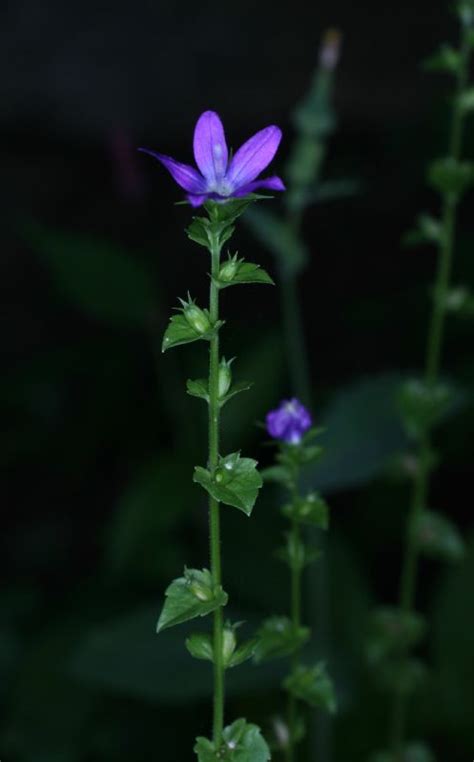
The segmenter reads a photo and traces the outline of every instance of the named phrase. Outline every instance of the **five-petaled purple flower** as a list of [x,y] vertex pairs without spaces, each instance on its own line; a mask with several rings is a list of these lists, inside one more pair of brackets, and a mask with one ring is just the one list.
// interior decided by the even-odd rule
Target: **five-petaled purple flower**
[[232,197],[242,197],[262,188],[279,191],[286,190],[280,177],[273,176],[260,180],[256,179],[272,160],[278,148],[282,135],[281,130],[274,124],[258,132],[243,144],[229,161],[228,150],[222,123],[218,114],[212,111],[206,111],[199,118],[195,126],[193,147],[195,160],[199,171],[168,156],[143,148],[138,149],[149,154],[160,161],[168,170],[176,182],[186,191],[189,202],[196,207],[201,205],[209,199],[222,202]]
[[293,445],[299,444],[303,435],[312,425],[312,419],[308,410],[295,397],[290,400],[283,400],[278,408],[269,412],[266,417],[266,427],[268,432],[272,437]]

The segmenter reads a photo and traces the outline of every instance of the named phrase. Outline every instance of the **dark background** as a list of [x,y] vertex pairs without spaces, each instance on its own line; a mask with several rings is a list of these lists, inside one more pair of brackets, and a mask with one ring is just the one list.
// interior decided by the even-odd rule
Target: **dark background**
[[[420,61],[457,32],[445,3],[302,3],[143,3],[83,4],[23,1],[3,4],[0,13],[1,292],[4,326],[2,392],[3,529],[0,544],[4,580],[0,601],[0,757],[9,762],[81,762],[85,760],[189,760],[194,736],[209,733],[209,668],[193,661],[184,648],[185,627],[154,636],[164,588],[186,565],[202,567],[208,554],[205,502],[191,481],[192,465],[205,462],[205,409],[184,394],[184,379],[201,375],[207,360],[199,344],[160,356],[158,347],[171,309],[188,290],[205,301],[207,256],[183,235],[190,209],[174,205],[181,193],[160,166],[134,150],[140,144],[191,162],[191,135],[197,115],[209,107],[220,112],[233,147],[270,122],[281,125],[285,138],[273,167],[283,174],[293,132],[289,115],[309,86],[323,30],[336,24],[345,36],[334,96],[338,123],[324,169],[325,177],[357,180],[357,192],[346,198],[314,206],[304,218],[311,259],[301,292],[311,363],[316,421],[327,423],[327,456],[313,476],[334,508],[327,552],[330,575],[331,666],[341,702],[334,730],[334,762],[357,762],[384,743],[386,705],[365,665],[363,645],[368,613],[376,601],[395,601],[408,488],[388,478],[386,464],[405,444],[393,399],[401,377],[422,367],[434,251],[400,247],[400,239],[420,210],[437,210],[437,199],[424,185],[426,162],[445,151],[448,79],[422,71]],[[441,761],[472,758],[474,705],[472,663],[472,553],[458,568],[423,562],[418,601],[433,623],[424,653],[433,668],[427,687],[410,713],[411,738],[429,738]],[[224,450],[241,448],[266,464],[271,456],[255,423],[291,389],[282,345],[278,289],[246,288],[225,292],[225,353],[238,356],[235,374],[255,380],[254,390],[225,409]],[[271,555],[283,528],[277,512],[278,495],[266,488],[250,522],[230,509],[224,516],[224,565],[234,618],[246,618],[248,633],[266,613],[286,611],[286,575]],[[432,506],[451,514],[472,549],[471,494],[473,411],[472,321],[450,320],[444,366],[461,388],[462,408],[436,434],[444,458],[432,486]],[[229,718],[244,715],[268,728],[269,717],[280,709],[278,663],[259,668],[243,667],[229,675]],[[474,277],[472,216],[469,197],[462,209],[454,282],[468,284]],[[274,263],[242,223],[236,239],[240,253],[272,270]],[[474,151],[471,122],[465,152]]]

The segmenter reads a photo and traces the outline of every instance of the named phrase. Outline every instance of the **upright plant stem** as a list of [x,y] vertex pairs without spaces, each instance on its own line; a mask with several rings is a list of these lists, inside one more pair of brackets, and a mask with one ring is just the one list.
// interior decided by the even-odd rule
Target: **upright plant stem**
[[[451,192],[445,192],[443,198],[441,234],[438,256],[438,264],[433,297],[433,303],[427,339],[425,367],[425,382],[428,387],[434,387],[438,381],[446,315],[446,298],[450,283],[453,255],[458,197]],[[418,567],[418,551],[414,535],[411,529],[418,517],[425,508],[429,488],[430,458],[431,444],[429,435],[424,435],[420,441],[419,448],[418,467],[414,482],[411,506],[407,523],[407,530],[404,559],[402,565],[399,598],[400,609],[407,614],[413,610],[415,602],[417,571]],[[449,157],[455,161],[460,159],[462,139],[463,113],[459,98],[466,86],[469,66],[470,50],[469,29],[464,25],[460,51],[461,55],[452,119],[449,147]],[[406,728],[406,697],[398,693],[394,697],[391,718],[391,738],[392,748],[395,759],[401,762]]]
[[[295,632],[301,626],[301,609],[302,601],[301,578],[301,568],[297,559],[293,558],[291,566],[291,597],[290,602],[292,626]],[[295,739],[297,727],[296,698],[290,693],[288,699],[288,715],[287,719],[289,734],[289,741],[287,749],[287,762],[294,762],[295,756],[296,743]],[[291,531],[293,548],[299,545],[300,539],[298,522],[292,521]],[[292,671],[296,669],[299,663],[299,650],[292,654],[291,663]]]
[[[214,670],[213,729],[213,740],[216,748],[221,744],[224,721],[224,677],[223,654],[223,616],[222,607],[218,607],[214,613],[213,644]],[[220,412],[218,394],[219,362],[219,337],[217,331],[210,340],[209,387],[209,457],[208,466],[210,471],[213,475],[218,465]],[[210,496],[209,502],[210,546],[211,570],[214,589],[221,587],[220,509],[218,501]],[[219,318],[219,292],[214,279],[218,277],[220,258],[220,249],[215,242],[211,249],[212,267],[211,271],[210,300],[210,319],[213,326]]]

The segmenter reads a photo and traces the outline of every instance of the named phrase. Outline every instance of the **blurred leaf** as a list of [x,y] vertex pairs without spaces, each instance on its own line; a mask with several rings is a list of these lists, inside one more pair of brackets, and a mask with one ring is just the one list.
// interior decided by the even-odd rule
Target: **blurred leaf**
[[274,616],[264,621],[259,629],[257,633],[258,642],[255,651],[255,660],[257,663],[269,659],[274,659],[289,655],[301,647],[308,639],[310,635],[310,630],[306,627],[295,627],[288,617],[280,616]]
[[[180,637],[171,629],[160,633],[158,640],[155,633],[156,606],[152,605],[108,622],[100,627],[92,628],[77,651],[71,665],[72,674],[81,681],[102,687],[111,692],[152,701],[159,701],[168,706],[175,704],[188,704],[193,700],[212,697],[212,674],[208,664],[191,658],[184,647],[182,639],[192,634],[195,622],[182,624]],[[226,681],[226,692],[229,697],[249,692],[258,693],[277,686],[283,674],[283,669],[272,663],[257,668],[252,664],[244,664],[237,670],[231,670]],[[232,619],[245,620],[255,627],[254,618],[247,612],[233,612]]]
[[406,439],[402,429],[396,404],[396,397],[401,381],[401,376],[393,372],[356,381],[338,391],[321,415],[321,422],[327,432],[324,437],[325,456],[318,463],[306,470],[303,483],[309,488],[317,487],[323,493],[345,489],[363,484],[373,478],[385,468],[389,458],[406,446]]
[[191,472],[191,466],[179,459],[173,453],[168,455],[161,454],[149,463],[142,466],[131,477],[118,501],[106,531],[105,554],[105,566],[114,574],[140,577],[148,581],[162,579],[164,574],[178,563],[180,550],[171,542],[164,542],[164,537],[169,537],[173,529],[190,511],[194,496],[194,490],[190,479],[183,479],[183,473],[187,471]]
[[166,599],[157,625],[157,633],[167,628],[200,616],[205,616],[220,607],[226,605],[228,597],[221,587],[214,588],[210,572],[206,569],[201,571],[192,569],[185,569],[184,576],[176,579],[169,585],[165,592]]
[[443,44],[439,50],[432,56],[424,62],[424,67],[426,70],[437,71],[443,71],[453,73],[457,73],[460,65],[460,53],[451,46],[447,44]]
[[391,694],[396,693],[403,695],[409,695],[415,692],[423,683],[427,679],[428,671],[426,666],[421,660],[414,658],[401,658],[388,661],[384,661],[379,664],[377,668],[376,678],[381,688]]
[[432,558],[454,562],[458,562],[463,559],[465,550],[463,540],[459,531],[452,521],[440,513],[424,510],[416,519],[411,528],[419,549],[425,555]]
[[249,724],[243,719],[239,719],[223,730],[223,744],[217,749],[211,741],[202,737],[197,738],[194,750],[198,757],[199,762],[218,762],[222,760],[230,762],[267,762],[270,758],[270,753],[267,745],[261,734],[260,728],[253,724]]
[[447,157],[435,160],[429,167],[428,172],[428,181],[432,187],[442,193],[453,194],[457,196],[463,193],[474,181],[474,168],[472,164],[468,162],[460,162],[452,157]]
[[246,515],[250,516],[260,488],[262,484],[262,479],[256,468],[258,462],[249,458],[241,458],[238,452],[219,458],[219,464],[214,476],[206,469],[199,466],[195,468],[194,481],[200,484],[214,499],[242,510]]
[[297,667],[284,682],[284,688],[299,699],[305,701],[311,706],[318,708],[323,708],[331,713],[335,713],[337,707],[336,698],[332,681],[327,674],[324,663],[319,663],[313,667],[301,666]]
[[422,214],[418,216],[415,228],[404,235],[403,240],[404,245],[411,246],[426,243],[438,243],[441,241],[443,230],[440,220],[435,218],[428,214]]
[[316,493],[310,492],[306,497],[298,499],[282,507],[282,513],[288,518],[293,519],[302,524],[308,524],[322,529],[327,530],[329,526],[329,509],[328,505],[324,499]]
[[403,654],[420,642],[426,630],[426,622],[422,616],[414,612],[404,612],[394,607],[383,607],[374,612],[371,619],[368,643],[368,660],[376,664],[387,657],[396,654]]
[[474,661],[472,657],[472,634],[474,630],[474,609],[472,602],[474,579],[474,536],[472,532],[467,542],[466,556],[464,562],[457,567],[447,568],[433,603],[432,632],[432,640],[435,684],[432,691],[433,702],[430,717],[434,724],[433,731],[443,727],[454,744],[462,735],[470,746],[474,747],[474,727],[472,721],[474,714]]
[[414,743],[406,746],[403,751],[401,758],[397,758],[390,752],[381,752],[377,753],[370,758],[370,762],[435,762],[435,758],[431,751],[422,743]]
[[281,220],[273,213],[261,208],[253,208],[246,214],[245,221],[249,226],[259,242],[276,256],[282,269],[287,272],[299,272],[305,265],[309,257],[305,244],[298,238],[293,230],[286,222]]
[[58,290],[76,306],[92,316],[119,326],[126,325],[145,326],[156,305],[156,298],[151,285],[151,278],[144,265],[132,256],[112,243],[82,236],[77,233],[64,233],[39,225],[30,225],[22,232],[25,238],[50,269],[53,280]]

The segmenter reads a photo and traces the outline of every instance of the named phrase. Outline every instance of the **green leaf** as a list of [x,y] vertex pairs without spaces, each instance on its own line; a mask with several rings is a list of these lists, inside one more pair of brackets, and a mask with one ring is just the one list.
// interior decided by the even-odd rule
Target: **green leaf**
[[[182,313],[171,317],[170,322],[164,334],[162,345],[162,352],[179,345],[201,340],[210,340],[216,331],[223,325],[223,321],[218,321],[215,326],[205,331],[201,332],[192,327],[186,318]],[[208,315],[207,310],[202,311]]]
[[239,719],[224,729],[222,744],[218,749],[209,739],[197,737],[194,750],[197,755],[199,762],[218,762],[222,761],[233,762],[268,762],[271,757],[269,749],[257,725],[247,723],[245,719]]
[[218,467],[213,476],[208,470],[198,466],[194,472],[194,481],[200,484],[213,497],[219,501],[242,510],[246,515],[250,516],[260,488],[262,484],[262,479],[256,468],[258,462],[249,458],[241,458],[238,452],[220,458]]
[[299,498],[291,503],[287,504],[282,507],[282,513],[288,518],[293,519],[300,523],[309,524],[324,530],[327,530],[329,526],[329,507],[324,499],[314,492],[310,492],[305,498]]
[[194,217],[192,222],[186,230],[186,232],[189,238],[200,245],[208,249],[210,245],[209,230],[209,220],[204,217]]
[[474,88],[469,88],[459,96],[458,102],[460,107],[462,111],[466,113],[474,111]]
[[[220,289],[239,284],[252,283],[257,283],[274,285],[274,281],[263,268],[256,264],[241,261],[236,263],[235,272],[229,280],[220,278],[216,281]],[[229,263],[224,263],[221,273],[226,274],[226,268]],[[229,268],[229,277],[231,273]]]
[[424,510],[416,519],[410,528],[421,552],[428,557],[453,562],[460,562],[465,556],[465,547],[461,534],[455,525],[445,516],[440,513]]
[[452,194],[457,197],[464,192],[474,181],[474,172],[472,164],[465,162],[460,162],[451,157],[446,157],[434,161],[430,166],[428,172],[428,180],[433,188],[444,194]]
[[228,597],[221,587],[214,588],[210,572],[205,569],[201,571],[192,569],[185,569],[184,576],[174,580],[165,591],[166,599],[157,626],[158,633],[167,628],[184,622],[199,616],[205,616],[219,607],[226,605]]
[[255,651],[255,661],[259,663],[265,660],[278,658],[289,655],[297,650],[309,639],[310,631],[307,627],[295,627],[290,619],[284,616],[274,616],[264,621],[259,629],[257,633],[258,642]]
[[388,751],[382,752],[378,752],[374,755],[370,757],[370,762],[435,762],[435,758],[431,751],[422,743],[413,743],[404,747],[401,757],[399,755],[395,755]]
[[332,714],[336,712],[337,704],[333,684],[326,671],[324,663],[319,663],[313,667],[299,666],[285,679],[284,684],[285,689],[299,699],[305,701],[311,706],[318,708],[323,708]]
[[424,62],[424,68],[429,71],[443,71],[455,74],[458,72],[461,61],[460,53],[451,46],[444,43],[436,53]]
[[266,482],[274,482],[282,485],[288,488],[291,486],[292,480],[292,476],[290,471],[285,465],[276,465],[267,468],[261,471],[261,475],[265,483]]
[[208,384],[207,379],[200,379],[194,380],[188,379],[186,385],[187,389],[187,393],[192,396],[200,398],[209,403]]
[[404,612],[394,607],[381,607],[371,616],[370,630],[367,649],[369,661],[373,664],[378,664],[383,660],[390,656],[404,654],[420,642],[426,631],[426,622],[422,616],[414,612]]
[[251,204],[261,199],[268,199],[268,196],[256,194],[250,194],[240,198],[232,198],[228,201],[224,203],[220,203],[212,201],[206,202],[205,207],[209,214],[212,223],[220,223],[226,225],[233,223],[238,217],[242,215]]
[[401,414],[408,434],[416,438],[421,437],[437,424],[446,414],[453,402],[454,395],[452,389],[444,383],[438,383],[432,386],[427,385],[424,381],[417,379],[410,379],[402,384],[398,397]]
[[243,381],[232,384],[232,385],[228,393],[223,396],[219,401],[220,408],[222,407],[231,399],[238,394],[245,391],[249,390],[252,386],[252,382]]
[[194,658],[204,660],[213,661],[213,647],[210,635],[203,633],[194,633],[188,637],[185,642],[186,647],[189,652]]
[[426,243],[438,243],[442,240],[443,228],[440,220],[435,218],[428,214],[422,214],[418,216],[415,229],[407,233],[403,238],[403,245],[410,246]]
[[390,661],[381,662],[378,666],[377,671],[377,681],[384,690],[390,693],[395,693],[406,696],[413,694],[425,682],[428,672],[427,668],[419,659],[413,658],[403,658]]
[[292,227],[267,210],[253,208],[246,216],[245,220],[260,243],[273,253],[278,260],[283,273],[298,273],[303,269],[309,259],[309,254],[305,245],[295,233]]
[[316,548],[307,547],[301,538],[297,537],[291,532],[286,532],[286,545],[276,551],[276,556],[291,568],[295,567],[300,570],[320,558],[321,552]]
[[136,325],[145,327],[156,305],[156,297],[152,288],[152,279],[144,264],[135,257],[109,241],[82,236],[76,232],[65,233],[38,225],[30,225],[23,232],[23,236],[46,264],[50,270],[53,281],[58,291],[74,305],[93,317],[118,326]]
[[240,665],[254,656],[258,643],[258,638],[252,638],[239,645],[226,664],[227,669]]

